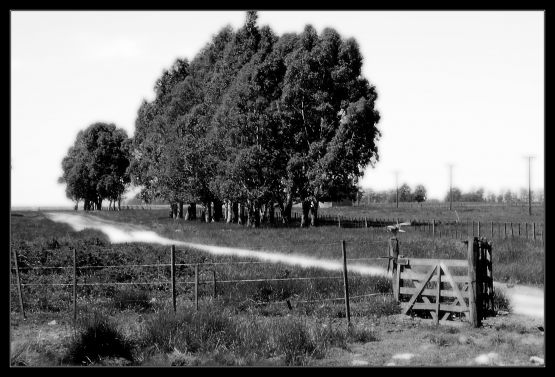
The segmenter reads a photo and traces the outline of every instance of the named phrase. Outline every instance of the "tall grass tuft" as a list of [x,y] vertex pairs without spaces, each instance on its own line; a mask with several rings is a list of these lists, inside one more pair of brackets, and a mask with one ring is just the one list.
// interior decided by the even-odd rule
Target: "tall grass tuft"
[[104,358],[123,358],[132,362],[133,358],[132,354],[133,346],[118,330],[114,324],[104,315],[95,311],[91,316],[87,316],[82,319],[80,332],[71,342],[68,349],[66,360],[79,365],[87,365],[100,362]]

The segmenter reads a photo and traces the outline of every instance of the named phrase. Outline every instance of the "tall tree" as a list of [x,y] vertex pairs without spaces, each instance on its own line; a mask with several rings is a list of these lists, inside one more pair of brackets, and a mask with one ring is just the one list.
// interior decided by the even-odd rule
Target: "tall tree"
[[287,167],[294,186],[294,196],[301,202],[303,210],[301,226],[307,225],[308,211],[312,212],[312,225],[316,222],[319,201],[347,198],[353,199],[356,194],[358,180],[367,164],[374,164],[378,158],[376,142],[380,134],[376,126],[380,117],[374,106],[377,95],[374,87],[361,76],[362,57],[354,39],[343,40],[335,30],[326,28],[320,38],[312,26],[307,26],[299,38],[296,49],[286,58],[286,70],[281,101],[284,121],[289,125],[288,129],[293,146]]
[[427,197],[427,192],[426,187],[420,184],[416,186],[413,194],[413,198],[416,202],[420,203],[426,201]]

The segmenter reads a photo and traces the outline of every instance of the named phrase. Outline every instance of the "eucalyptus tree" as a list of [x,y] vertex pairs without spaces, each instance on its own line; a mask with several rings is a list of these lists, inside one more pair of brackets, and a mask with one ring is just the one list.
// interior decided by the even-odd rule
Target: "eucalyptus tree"
[[362,59],[356,40],[343,40],[335,30],[326,28],[320,37],[312,26],[307,26],[299,37],[296,48],[285,58],[286,70],[283,84],[280,113],[285,124],[291,151],[287,164],[287,175],[292,183],[293,197],[302,204],[301,226],[307,225],[309,210],[312,214],[312,224],[316,225],[318,202],[326,200],[335,200],[356,195],[358,179],[367,165],[375,163],[378,159],[377,141],[380,135],[377,125],[380,117],[374,106],[377,95],[374,87],[361,75]]

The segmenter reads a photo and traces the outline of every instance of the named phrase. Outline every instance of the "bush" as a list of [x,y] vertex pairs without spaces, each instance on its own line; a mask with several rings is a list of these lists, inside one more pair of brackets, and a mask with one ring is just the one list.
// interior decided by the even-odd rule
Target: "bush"
[[132,352],[133,346],[124,337],[110,320],[100,313],[95,312],[92,316],[86,318],[82,321],[81,326],[80,334],[75,337],[70,344],[66,359],[75,364],[86,365],[99,362],[103,358],[123,358],[133,362]]

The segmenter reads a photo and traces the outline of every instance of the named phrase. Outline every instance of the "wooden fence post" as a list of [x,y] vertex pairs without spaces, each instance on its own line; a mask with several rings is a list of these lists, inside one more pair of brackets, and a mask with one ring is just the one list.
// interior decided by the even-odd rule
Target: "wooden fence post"
[[507,238],[507,224],[505,221],[504,226],[504,238]]
[[24,319],[26,319],[25,311],[24,310],[22,294],[20,277],[19,275],[18,260],[18,256],[17,252],[15,248],[13,248],[14,259],[15,265],[16,278],[17,282],[18,296],[20,308],[21,313]]
[[337,218],[338,224],[339,229],[341,227],[341,223],[340,216],[338,216]]
[[511,229],[511,237],[514,237],[513,223],[511,221],[510,225]]
[[211,271],[213,272],[213,296],[215,299],[217,295],[216,284],[216,272],[215,270]]
[[347,262],[345,244],[345,240],[342,240],[342,245],[343,267],[343,273],[345,301],[346,315],[347,321],[349,327],[351,325],[350,318],[349,294],[348,283],[347,266]]
[[432,219],[432,236],[435,237],[435,221],[436,220]]
[[399,266],[397,264],[397,260],[399,253],[399,249],[398,240],[395,236],[389,239],[389,244],[388,257],[391,257],[388,261],[388,271],[390,263],[392,267],[393,287],[392,286],[395,300],[399,301],[399,275],[398,270]]
[[476,266],[478,254],[478,243],[476,238],[469,238],[468,245],[468,252],[467,256],[468,260],[468,270],[469,288],[468,292],[469,296],[469,317],[471,324],[475,327],[479,327],[480,321],[477,311],[478,306],[476,300],[477,302],[477,275]]
[[198,310],[198,287],[199,281],[198,264],[199,263],[195,264],[195,310],[199,311]]
[[493,240],[494,229],[493,220],[491,223],[491,237]]
[[77,317],[77,289],[76,268],[76,249],[74,246],[73,251],[73,324],[75,329]]
[[520,238],[521,234],[521,224],[519,221],[518,226],[518,235]]
[[364,218],[365,224],[365,228],[368,228],[368,222],[367,217]]
[[528,224],[526,221],[525,226],[525,237],[528,238]]
[[536,230],[535,221],[533,224],[533,238],[535,242],[536,240]]
[[172,304],[174,312],[176,312],[176,286],[175,281],[176,283],[175,264],[175,247],[173,244],[171,247],[171,280],[172,300]]

